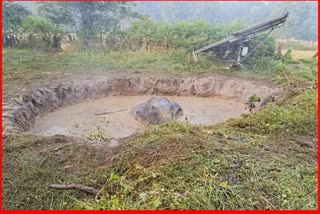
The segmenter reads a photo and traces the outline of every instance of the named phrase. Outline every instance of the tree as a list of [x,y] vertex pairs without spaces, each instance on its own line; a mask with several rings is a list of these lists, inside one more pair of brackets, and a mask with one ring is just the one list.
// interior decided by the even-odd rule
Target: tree
[[94,41],[97,37],[98,34],[115,31],[113,30],[120,28],[120,21],[124,18],[128,17],[132,15],[131,8],[133,5],[132,3],[124,2],[53,2],[46,2],[39,4],[38,9],[40,14],[45,17],[49,19],[56,24],[61,24],[65,26],[70,27],[75,26],[83,40],[84,46],[92,46]]
[[3,32],[4,36],[8,35],[9,34],[19,33],[21,30],[21,26],[22,22],[25,18],[27,16],[31,14],[31,12],[29,11],[23,6],[19,4],[11,2],[3,2],[3,18],[2,22],[3,26]]
[[75,25],[76,23],[76,19],[75,14],[71,5],[67,2],[40,2],[38,3],[37,4],[37,10],[40,16],[42,16],[49,20],[54,24],[66,27],[71,27]]
[[47,47],[49,47],[51,43],[51,37],[52,35],[56,36],[58,34],[63,32],[63,29],[59,26],[52,23],[47,19],[43,17],[37,16],[29,16],[22,22],[22,26],[24,30],[24,32],[29,33],[29,39],[31,43],[32,48],[34,44],[34,35],[37,34],[42,36],[43,40],[47,43]]

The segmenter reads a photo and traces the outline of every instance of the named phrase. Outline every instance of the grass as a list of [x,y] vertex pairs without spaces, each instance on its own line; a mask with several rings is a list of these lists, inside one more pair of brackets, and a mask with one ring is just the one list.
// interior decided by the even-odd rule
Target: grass
[[313,57],[317,52],[317,50],[296,50],[292,51],[292,58],[295,59],[309,59]]
[[278,59],[272,59],[267,57],[265,58],[259,59],[252,63],[246,66],[242,72],[248,75],[252,75],[252,74],[264,77],[271,79],[277,83],[281,85],[287,85],[294,84],[299,85],[300,83],[311,82],[317,84],[318,78],[318,64],[317,59],[305,59],[295,60],[290,57]]
[[3,74],[5,79],[12,78],[13,75],[28,75],[32,74],[36,75],[40,75],[46,72],[54,72],[78,74],[107,74],[111,72],[124,73],[129,72],[140,71],[149,74],[184,73],[193,73],[210,72],[218,70],[216,66],[212,62],[205,58],[201,58],[201,63],[193,63],[191,56],[186,56],[186,53],[182,51],[158,52],[147,52],[143,51],[131,52],[111,51],[103,50],[73,51],[57,53],[51,53],[39,50],[25,49],[3,49]]
[[[29,136],[12,137],[4,140],[4,181],[4,208],[27,209],[174,209],[317,209],[317,150],[312,147],[300,145],[295,139],[296,134],[313,137],[317,136],[317,111],[316,107],[317,91],[307,90],[289,102],[279,105],[270,105],[264,110],[246,117],[240,117],[219,125],[206,127],[176,122],[152,127],[144,133],[129,139],[114,152],[102,145],[94,145],[68,138],[48,138]],[[93,186],[101,190],[100,196],[96,198],[74,191],[62,191],[47,189],[50,183],[75,183]],[[273,129],[266,129],[268,120],[273,125]],[[239,124],[250,124],[250,126],[237,128]],[[281,114],[271,114],[272,110]],[[283,113],[284,108],[290,112]]]
[[232,72],[225,70],[226,65],[216,64],[209,59],[203,56],[199,56],[200,62],[195,63],[191,55],[183,51],[174,50],[167,52],[150,52],[142,51],[130,52],[103,50],[68,51],[57,53],[48,52],[34,49],[13,49],[7,48],[3,50],[3,74],[4,84],[11,81],[18,85],[22,84],[21,88],[26,86],[26,83],[32,83],[36,78],[37,82],[46,81],[50,81],[57,79],[69,78],[69,76],[82,76],[86,77],[96,75],[111,75],[139,73],[145,75],[191,75],[220,73],[228,75],[235,75],[258,78],[272,78],[281,83],[285,82],[289,78],[295,78],[291,81],[317,81],[317,59],[310,59],[294,60],[290,58],[276,59],[268,57],[246,61],[244,70]]
[[[259,59],[261,60],[238,73],[265,76],[288,88],[303,88],[302,92],[279,103],[272,103],[262,111],[230,120],[215,126],[193,126],[187,123],[172,122],[147,129],[143,134],[126,139],[121,146],[111,150],[105,143],[91,144],[79,139],[59,136],[51,137],[43,137],[27,135],[3,136],[3,209],[317,209],[318,193],[317,139],[317,104],[317,90],[304,87],[304,83],[317,84],[317,61],[313,59],[302,60],[281,59],[277,60]],[[113,69],[118,72],[141,71],[163,75],[183,73],[196,74],[203,72],[217,72],[220,68],[204,58],[200,64],[192,64],[183,52],[156,53],[136,52],[127,53],[94,51],[54,53],[46,53],[37,51],[5,49],[3,53],[3,68],[4,84],[13,85],[16,79],[26,82],[29,74],[32,84],[46,78],[50,80],[52,73],[91,74],[109,74]],[[98,198],[76,191],[61,191],[50,189],[49,185],[55,183],[79,183],[101,189],[101,193]],[[306,143],[301,145],[300,136]]]
[[95,187],[99,187],[95,182],[98,177],[94,177],[99,170],[98,167],[104,164],[106,159],[110,153],[110,149],[102,146],[94,146],[85,143],[81,140],[68,137],[59,136],[51,137],[42,137],[31,135],[17,135],[13,136],[4,137],[3,141],[6,145],[3,144],[3,207],[6,209],[70,209],[75,203],[74,198],[84,198],[89,196],[75,191],[59,191],[50,189],[49,185],[55,183],[73,182],[78,183],[86,183]]
[[317,123],[315,123],[315,118],[317,118],[317,108],[318,104],[317,95],[318,97],[317,89],[310,89],[303,93],[298,95],[280,106],[273,103],[268,107],[259,112],[240,119],[229,120],[229,124],[235,128],[246,129],[252,132],[258,132],[264,134],[282,134],[286,133],[291,132],[302,135],[309,135],[316,136],[317,132]]
[[[98,200],[81,200],[77,202],[76,208],[87,209],[317,209],[317,153],[316,149],[304,147],[295,142],[294,138],[289,137],[307,130],[306,134],[316,136],[317,118],[310,115],[307,119],[308,123],[297,123],[295,128],[289,132],[260,131],[264,128],[259,126],[246,129],[234,129],[233,123],[227,123],[212,127],[191,126],[174,122],[167,125],[158,126],[143,135],[131,140],[108,172],[113,175],[117,175],[115,179],[110,178],[104,186],[107,193]],[[316,97],[316,91],[307,91],[300,95],[291,103],[287,103],[285,107],[295,106],[298,101],[301,109],[309,109],[310,105],[315,105]],[[302,111],[292,111],[289,118],[296,117],[304,122]],[[260,112],[249,117],[259,120],[270,117],[269,115]],[[281,114],[276,116],[278,121],[286,120],[289,115]],[[266,110],[277,108],[281,109],[285,106],[269,106]],[[281,130],[285,129],[281,124],[273,123]],[[234,121],[242,122],[242,118],[238,118]],[[309,110],[313,112],[317,113],[316,109]]]
[[279,44],[282,44],[282,48],[284,49],[299,50],[317,50],[318,48],[318,42],[305,41],[301,40],[277,40],[278,45]]

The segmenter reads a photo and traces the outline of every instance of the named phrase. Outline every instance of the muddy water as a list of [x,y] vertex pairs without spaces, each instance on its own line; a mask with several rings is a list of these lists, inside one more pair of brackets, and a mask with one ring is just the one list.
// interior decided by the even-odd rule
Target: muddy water
[[[108,137],[119,138],[129,136],[142,129],[144,125],[133,118],[130,114],[130,109],[136,105],[148,100],[152,96],[112,96],[90,101],[84,102],[68,106],[62,107],[53,112],[49,113],[38,118],[30,132],[43,135],[53,135],[58,134],[78,136],[84,137],[93,136],[103,133],[103,137]],[[226,100],[215,98],[185,97],[167,97],[170,101],[174,100],[179,103],[182,107],[185,115],[178,120],[185,121],[187,119],[193,124],[211,125],[225,120],[231,117],[235,117],[245,112],[245,107],[243,103],[238,103],[230,100]],[[118,111],[113,113],[101,115],[95,115],[98,113],[109,112]]]

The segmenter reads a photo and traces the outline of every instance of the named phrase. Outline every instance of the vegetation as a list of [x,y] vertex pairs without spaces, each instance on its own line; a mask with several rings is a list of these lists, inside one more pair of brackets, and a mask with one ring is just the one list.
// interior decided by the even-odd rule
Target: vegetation
[[[238,118],[224,124],[212,127],[193,126],[176,122],[151,128],[141,135],[131,139],[112,154],[102,145],[98,148],[70,139],[52,138],[48,139],[29,136],[7,139],[4,145],[4,208],[59,209],[73,208],[80,209],[317,209],[317,151],[307,146],[301,146],[293,135],[307,130],[308,134],[316,130],[317,122],[315,105],[316,101],[316,91],[307,91],[285,106],[291,113],[283,113],[284,107],[273,105],[261,112],[250,115],[248,119]],[[60,192],[48,188],[49,183],[83,183],[101,189],[101,195],[95,199],[75,191]],[[235,124],[240,124],[244,121],[257,121],[247,128],[235,129]],[[313,111],[306,119],[307,112],[300,116],[301,112],[295,105],[296,101],[301,109]],[[12,196],[13,184],[21,189],[18,195]],[[295,122],[291,124],[287,128],[282,121]],[[288,132],[284,130],[294,127]],[[275,111],[281,113],[269,114]],[[14,176],[18,171],[20,176]],[[313,147],[317,144],[316,138]]]
[[229,23],[235,20],[246,20],[250,25],[265,21],[267,19],[282,15],[287,12],[289,12],[289,17],[288,22],[282,30],[278,33],[278,37],[287,39],[294,38],[302,40],[317,41],[317,16],[318,6],[316,2],[267,2],[269,3],[261,2],[203,2],[199,3],[189,2],[172,2],[164,4],[157,2],[138,2],[136,8],[137,12],[148,15],[154,19],[163,22],[174,23],[182,21],[192,21],[200,18],[210,23]]
[[[3,205],[5,209],[317,209],[317,203],[317,120],[317,89],[306,89],[294,96],[279,103],[272,103],[261,111],[230,120],[223,124],[207,127],[180,123],[176,122],[147,129],[145,133],[129,139],[120,147],[113,151],[103,145],[96,147],[76,139],[57,137],[50,138],[25,135],[5,137],[3,165]],[[175,58],[177,52],[163,54],[159,52],[130,52],[125,59],[123,52],[88,52],[52,54],[26,50],[4,49],[4,79],[11,82],[13,74],[20,74],[23,79],[28,74],[40,75],[47,71],[58,72],[57,64],[63,71],[78,72],[81,67],[88,66],[85,73],[101,66],[108,73],[112,64],[118,72],[120,63],[125,73],[142,67],[148,71],[152,66],[157,73],[160,69],[169,73],[181,72],[173,68],[186,58],[180,53],[181,58]],[[313,59],[289,63],[279,61],[274,70],[265,71],[267,75],[275,78],[281,84],[288,86],[293,82],[298,86],[306,81],[316,84],[317,78],[317,61]],[[54,183],[79,183],[88,185],[103,190],[97,199],[78,191],[60,191],[51,189],[47,186]],[[11,191],[19,187],[19,193]],[[203,71],[209,69],[204,66]]]
[[191,74],[213,72],[221,71],[218,66],[213,64],[210,60],[205,57],[201,58],[201,63],[193,63],[191,56],[188,57],[184,51],[150,52],[140,51],[136,52],[120,51],[110,51],[96,50],[63,52],[58,54],[44,51],[23,49],[5,49],[3,52],[3,71],[4,79],[21,78],[28,76],[36,77],[46,72],[57,73],[86,74],[90,73],[91,75],[95,74],[122,73],[134,72],[150,74],[175,74],[184,73]]
[[254,94],[252,95],[247,99],[249,100],[245,103],[246,105],[246,109],[248,109],[251,114],[252,112],[256,107],[256,103],[261,102],[261,99],[257,96]]
[[[44,51],[24,49],[3,49],[3,76],[5,80],[24,78],[31,76],[35,78],[41,76],[45,73],[86,74],[113,74],[111,73],[123,74],[135,71],[139,73],[150,74],[187,74],[218,73],[231,74],[224,71],[225,65],[216,64],[206,57],[200,57],[200,62],[194,63],[191,54],[179,50],[173,51],[155,51],[151,52],[145,51],[118,51],[98,50],[76,51],[66,51],[58,54]],[[317,68],[318,64],[316,59],[302,60],[288,62],[281,59],[268,58],[258,59],[256,64],[247,64],[243,71],[239,72],[233,74],[266,77],[273,79],[280,84],[298,84],[302,81],[308,81],[317,82]]]
[[280,134],[278,133],[287,134],[290,132],[301,135],[317,136],[317,93],[315,89],[312,90],[308,90],[302,94],[300,94],[292,99],[285,103],[280,106],[275,104],[270,105],[269,107],[260,111],[255,114],[235,120],[230,120],[229,124],[233,127],[247,130],[254,133],[258,132],[264,134]]
[[146,49],[156,47],[160,48],[161,47],[177,49],[183,49],[189,51],[202,47],[206,45],[217,41],[229,35],[234,31],[238,30],[244,27],[244,23],[240,22],[236,22],[229,24],[222,25],[216,24],[210,24],[205,21],[183,22],[179,22],[175,24],[170,25],[166,23],[157,22],[146,18],[138,21],[133,22],[131,27],[123,32],[122,33],[125,37],[124,43],[128,43],[132,42],[135,47],[139,49],[144,48]]
[[9,35],[7,34],[14,33],[22,31],[21,30],[22,20],[23,22],[24,18],[30,14],[30,11],[29,11],[23,6],[16,3],[10,2],[3,2],[2,5],[4,13],[3,16],[3,32],[4,36]]
[[[106,146],[108,139],[100,132],[89,137],[102,141],[97,144],[88,143],[85,139],[60,136],[47,137],[24,134],[3,136],[3,209],[215,209],[317,209],[318,203],[318,156],[317,152],[318,120],[318,95],[317,91],[318,75],[318,60],[313,58],[300,60],[292,58],[290,52],[285,55],[274,56],[276,41],[273,37],[243,62],[245,66],[241,71],[232,72],[224,65],[215,63],[208,56],[199,56],[199,62],[194,62],[191,50],[218,40],[243,27],[245,23],[238,21],[227,24],[211,24],[206,21],[223,17],[227,20],[233,20],[234,4],[241,5],[241,3],[225,3],[229,13],[210,13],[205,21],[180,21],[191,9],[191,3],[186,3],[188,10],[176,10],[162,22],[134,13],[134,4],[123,2],[43,2],[37,4],[39,14],[33,15],[20,5],[13,3],[4,3],[4,34],[15,33],[20,37],[26,34],[31,37],[17,47],[3,49],[3,73],[4,101],[9,103],[11,97],[17,97],[21,92],[51,83],[56,78],[75,79],[81,76],[125,74],[190,75],[219,73],[265,79],[283,88],[285,97],[275,102],[267,103],[261,111],[252,111],[261,99],[253,94],[246,104],[251,113],[213,126],[196,126],[175,121],[165,124],[146,127],[143,133],[126,139],[113,149]],[[283,3],[256,3],[254,8],[238,10],[253,18],[255,22],[283,9]],[[95,197],[76,191],[60,191],[48,188],[53,183],[78,183],[91,186],[102,191]],[[80,39],[72,48],[58,52],[51,49],[55,37],[70,32],[76,32]],[[306,17],[300,20],[293,18],[295,25],[314,24]],[[296,6],[293,14],[300,14],[304,11],[314,11],[308,6],[303,6],[301,10]],[[202,2],[199,11],[214,10]],[[314,35],[308,36],[299,31],[296,37],[312,39]],[[169,10],[178,6],[178,2],[167,4]],[[281,36],[289,35],[296,29],[292,27]],[[259,42],[259,38],[250,44],[254,46]],[[161,4],[155,2],[149,5]]]
[[66,26],[71,28],[75,26],[77,31],[79,35],[82,39],[84,46],[88,47],[92,47],[97,34],[101,34],[112,33],[119,29],[120,21],[125,18],[130,16],[134,17],[136,14],[131,12],[131,8],[132,4],[127,2],[43,2],[39,4],[39,11],[41,15],[51,20],[53,23]]

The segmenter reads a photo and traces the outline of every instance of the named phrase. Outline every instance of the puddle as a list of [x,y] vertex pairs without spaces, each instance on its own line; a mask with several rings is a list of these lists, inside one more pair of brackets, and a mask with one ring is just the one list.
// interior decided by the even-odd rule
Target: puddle
[[[35,121],[34,127],[30,129],[31,133],[46,135],[52,135],[59,134],[86,137],[103,133],[103,137],[121,138],[129,136],[142,129],[143,124],[135,120],[130,114],[131,107],[144,102],[153,96],[111,96],[63,107],[40,117]],[[181,121],[189,120],[193,124],[211,125],[225,120],[229,118],[238,116],[245,112],[245,104],[217,98],[185,97],[166,96],[170,101],[174,100],[180,104],[184,112],[184,116],[178,119]],[[116,112],[97,116],[96,113],[114,111]]]

